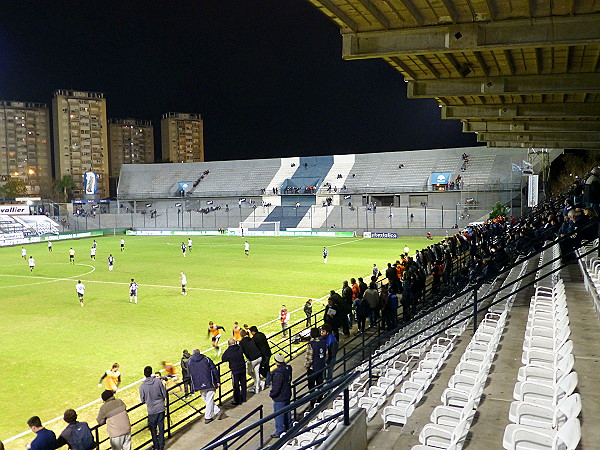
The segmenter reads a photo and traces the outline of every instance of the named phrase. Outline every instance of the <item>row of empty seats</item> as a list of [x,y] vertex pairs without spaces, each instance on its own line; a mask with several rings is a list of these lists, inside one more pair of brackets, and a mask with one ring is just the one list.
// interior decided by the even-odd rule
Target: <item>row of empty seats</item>
[[461,449],[465,442],[476,411],[481,401],[484,389],[506,322],[507,317],[521,282],[512,283],[522,276],[527,266],[527,261],[514,267],[506,278],[503,283],[504,288],[498,291],[493,301],[499,301],[492,310],[487,313],[481,322],[462,356],[441,397],[442,404],[436,407],[430,417],[431,423],[425,425],[419,435],[420,445],[413,446],[413,450],[440,449]]
[[[569,339],[571,335],[564,283],[559,279],[543,286],[538,284],[531,300],[523,345],[522,359],[513,393],[514,401],[511,405],[509,413],[510,424],[505,428],[503,443],[505,449],[533,448],[538,449],[575,449],[580,441],[581,434],[578,416],[581,411],[581,399],[579,393],[574,393],[579,378],[574,370],[573,342]],[[558,256],[558,246],[553,246],[553,256]],[[550,267],[556,267],[561,263],[557,262]]]

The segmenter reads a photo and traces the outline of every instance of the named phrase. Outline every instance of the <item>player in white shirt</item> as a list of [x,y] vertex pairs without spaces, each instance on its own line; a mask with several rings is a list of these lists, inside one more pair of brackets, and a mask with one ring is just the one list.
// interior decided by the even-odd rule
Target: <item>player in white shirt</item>
[[192,246],[193,242],[191,238],[188,238],[187,245],[189,251],[191,252],[192,250]]
[[30,256],[28,261],[30,270],[31,273],[34,269],[35,265],[35,261],[33,257],[34,256]]
[[120,241],[120,251],[123,252],[124,252],[125,242],[123,238],[121,238]]
[[51,252],[53,251],[53,246],[52,241],[48,241],[48,251]]
[[92,245],[90,252],[90,258],[95,261],[96,259],[96,247],[93,247]]
[[115,260],[111,253],[110,255],[109,253],[108,262],[108,270],[111,271],[113,270],[114,264],[114,260]]
[[138,303],[137,294],[138,288],[138,284],[133,280],[135,279],[131,279],[130,288],[130,304],[132,301],[136,304]]
[[82,280],[79,280],[75,287],[81,307],[82,306],[83,308],[84,304],[83,302],[84,300],[85,287],[84,284],[80,281]]
[[244,249],[244,250],[246,257],[249,257],[250,244],[246,241],[245,240]]
[[181,277],[181,294],[183,295],[187,295],[186,287],[187,283],[187,279],[186,275],[182,272],[180,273]]
[[26,254],[27,256],[27,250],[23,247],[22,246],[21,255],[23,259],[27,259]]

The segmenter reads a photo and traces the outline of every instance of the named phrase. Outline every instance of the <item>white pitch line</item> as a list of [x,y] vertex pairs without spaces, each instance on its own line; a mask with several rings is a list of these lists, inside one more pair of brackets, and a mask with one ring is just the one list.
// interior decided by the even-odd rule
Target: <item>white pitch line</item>
[[60,281],[70,281],[76,278],[80,278],[89,274],[93,273],[96,269],[95,267],[90,265],[84,264],[75,264],[77,265],[91,267],[91,270],[82,274],[75,275],[70,277],[63,278],[43,277],[44,276],[30,275],[2,274],[0,276],[11,277],[30,278],[45,279],[50,281],[45,281],[33,283],[23,283],[16,285],[2,286],[5,288],[27,286],[36,285],[50,283]]
[[[242,291],[218,289],[193,287],[188,287],[185,288],[189,290],[194,290],[240,294],[249,295],[269,296],[287,298],[307,299],[311,297],[268,293]],[[75,278],[81,278],[82,275],[77,275],[66,278],[57,278],[38,276],[0,274],[0,276],[13,277],[36,278],[51,280],[47,282],[65,281],[70,281]],[[96,283],[107,284],[124,285],[128,286],[129,282],[119,282],[96,280],[89,280],[81,279],[86,283]],[[141,287],[150,287],[174,289],[180,289],[180,286],[146,284],[142,284]],[[83,275],[86,275],[92,273],[95,269],[93,270]],[[34,284],[41,284],[46,282],[41,282],[39,283],[31,283]],[[23,284],[19,284],[18,286],[23,286]]]
[[341,243],[337,244],[330,245],[327,247],[333,247],[347,244],[362,240],[365,238],[359,238],[354,240]]

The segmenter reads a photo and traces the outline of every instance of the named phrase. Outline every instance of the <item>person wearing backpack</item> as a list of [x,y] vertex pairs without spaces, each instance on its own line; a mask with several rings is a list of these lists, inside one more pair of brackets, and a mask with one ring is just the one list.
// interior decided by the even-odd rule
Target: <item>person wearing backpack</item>
[[56,448],[59,448],[67,444],[70,450],[91,450],[97,446],[87,422],[78,422],[76,410],[71,409],[67,409],[64,413],[63,419],[68,425],[61,433],[57,440]]

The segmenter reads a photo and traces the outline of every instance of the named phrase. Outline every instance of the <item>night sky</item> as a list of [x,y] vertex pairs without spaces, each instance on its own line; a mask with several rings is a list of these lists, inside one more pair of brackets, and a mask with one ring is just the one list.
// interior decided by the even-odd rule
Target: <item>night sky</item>
[[[54,89],[69,89],[103,92],[107,99],[108,117],[152,120],[156,130],[160,130],[160,116],[166,112],[201,113],[204,119],[206,160],[220,160],[375,152],[477,145],[474,134],[462,134],[460,121],[440,120],[440,110],[434,100],[407,100],[403,77],[382,60],[342,61],[340,29],[305,0],[213,0],[168,2],[128,1],[77,2],[24,0],[0,4],[0,99],[46,103],[50,106]],[[157,140],[155,144],[159,154],[161,142]]]

